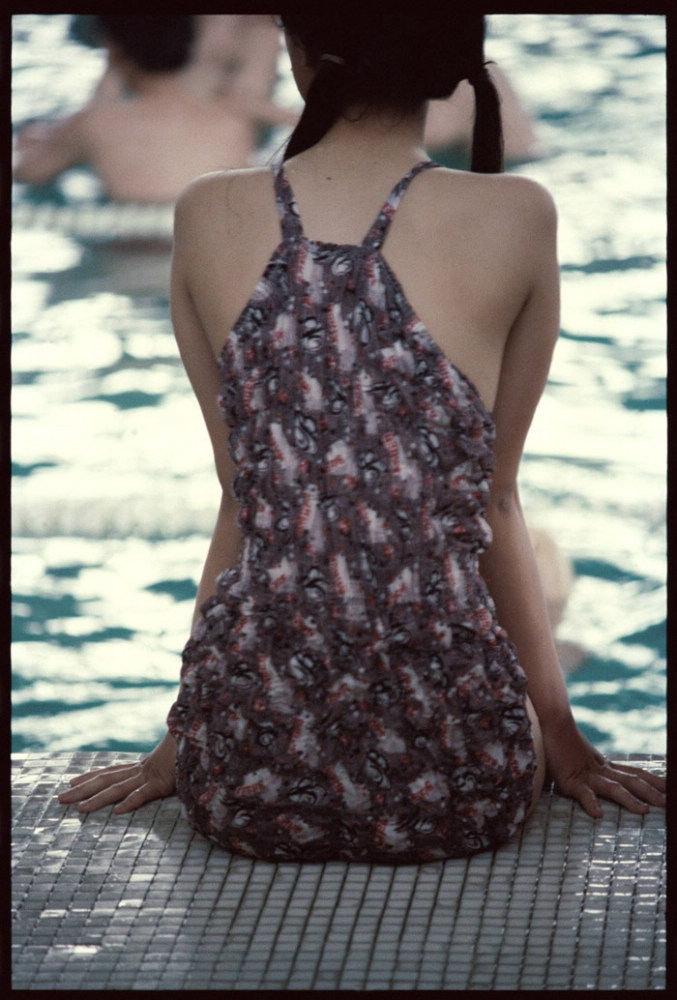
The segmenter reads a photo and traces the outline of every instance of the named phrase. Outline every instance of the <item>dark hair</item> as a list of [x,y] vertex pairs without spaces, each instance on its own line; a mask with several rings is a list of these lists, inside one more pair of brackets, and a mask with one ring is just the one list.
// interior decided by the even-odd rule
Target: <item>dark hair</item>
[[115,42],[138,67],[148,72],[168,72],[182,68],[189,61],[196,34],[194,15],[125,15],[121,16],[95,15],[96,29],[101,38]]
[[352,16],[341,8],[330,14],[298,13],[279,15],[282,25],[293,41],[301,47],[310,66],[317,68],[307,94],[303,113],[287,144],[283,159],[288,159],[318,142],[347,108],[361,105],[371,109],[385,108],[409,114],[424,101],[450,97],[461,80],[468,78],[475,90],[475,109],[471,169],[477,172],[498,172],[502,170],[502,133],[499,97],[484,62],[485,20],[483,14],[472,14],[450,5],[443,12],[407,14],[367,10]]
[[101,42],[96,23],[98,19],[96,15],[74,14],[70,18],[68,29],[68,38],[77,43],[92,48],[98,48]]

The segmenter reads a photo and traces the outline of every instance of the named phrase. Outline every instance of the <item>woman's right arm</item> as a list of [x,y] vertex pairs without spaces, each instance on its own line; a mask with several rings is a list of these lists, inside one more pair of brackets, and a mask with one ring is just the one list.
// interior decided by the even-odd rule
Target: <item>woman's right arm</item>
[[218,398],[221,391],[221,380],[216,353],[219,347],[210,341],[196,303],[191,276],[195,268],[199,269],[199,252],[205,241],[201,232],[208,219],[209,202],[205,203],[203,185],[199,183],[188,188],[177,203],[171,278],[170,299],[173,328],[183,364],[201,410],[211,442],[217,476],[221,489],[220,501],[217,519],[198,589],[193,622],[197,621],[201,605],[216,592],[216,579],[222,571],[236,564],[241,538],[237,523],[238,504],[232,492],[233,468],[228,449],[229,430],[218,407]]
[[[193,623],[198,619],[202,603],[216,592],[216,580],[221,571],[236,564],[241,536],[236,521],[238,507],[232,493],[232,465],[227,451],[228,429],[218,409],[217,400],[220,389],[220,378],[216,358],[199,317],[191,292],[190,269],[194,264],[196,240],[199,247],[199,211],[193,212],[190,190],[177,206],[171,284],[171,312],[176,339],[185,368],[203,414],[214,452],[217,474],[222,490],[218,516],[198,588]],[[139,761],[128,765],[117,765],[81,775],[71,780],[71,788],[59,794],[59,801],[64,804],[78,804],[79,811],[86,813],[114,804],[116,814],[129,812],[155,799],[172,795],[175,790],[176,741],[169,730],[150,754]]]

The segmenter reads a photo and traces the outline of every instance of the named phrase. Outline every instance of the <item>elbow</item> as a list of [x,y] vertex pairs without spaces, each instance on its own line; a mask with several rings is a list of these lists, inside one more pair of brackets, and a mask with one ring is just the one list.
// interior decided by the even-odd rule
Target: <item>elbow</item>
[[492,526],[505,523],[515,516],[521,516],[521,507],[517,483],[513,482],[502,485],[498,484],[493,485],[487,508],[486,517]]
[[489,502],[489,508],[498,514],[504,516],[510,513],[514,508],[519,506],[519,499],[517,485],[515,481],[505,484],[493,484]]
[[13,158],[12,169],[13,179],[21,183],[37,186],[50,182],[66,170],[85,160],[80,156],[79,145],[74,136],[62,124],[50,122],[35,122],[27,125],[16,135],[13,146]]
[[48,183],[56,177],[59,172],[48,169],[40,163],[36,161],[34,157],[20,155],[15,158],[12,171],[13,180],[19,183],[26,184],[32,186],[39,186]]
[[12,174],[13,180],[19,183],[31,184],[35,183],[33,179],[33,174],[26,162],[24,158],[19,155],[15,155],[12,167]]

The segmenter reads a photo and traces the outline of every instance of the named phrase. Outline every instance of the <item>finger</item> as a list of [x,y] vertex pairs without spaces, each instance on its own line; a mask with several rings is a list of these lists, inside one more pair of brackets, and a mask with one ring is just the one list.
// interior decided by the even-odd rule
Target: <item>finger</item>
[[630,774],[640,778],[655,789],[661,792],[665,792],[667,784],[665,777],[643,769],[626,765],[622,763],[613,762],[609,766],[615,770],[626,774]]
[[137,786],[140,780],[140,770],[120,780],[120,775],[107,774],[98,776],[85,783],[63,793],[58,799],[66,804],[78,802],[78,808],[84,811],[92,811],[117,801],[124,797]]
[[610,800],[636,814],[646,813],[649,809],[649,805],[618,780],[599,774],[591,778],[591,783],[594,787],[597,794],[603,798]]
[[125,770],[131,770],[138,767],[137,763],[127,764],[113,765],[103,769],[98,769],[75,777],[69,780],[69,785],[74,786],[79,785],[94,778],[103,774],[114,773],[118,773]]
[[119,782],[119,775],[111,776],[107,779],[103,776],[97,776],[77,784],[63,791],[58,794],[58,799],[61,803],[70,804],[91,796],[107,784]]
[[156,799],[158,796],[148,781],[128,794],[124,800],[115,805],[113,811],[117,814],[122,814],[130,812],[138,808],[147,802]]
[[79,802],[78,809],[83,812],[91,812],[110,805],[120,802],[128,797],[138,786],[139,780],[142,780],[139,775],[134,775],[124,780],[106,787],[89,798]]
[[68,789],[58,794],[58,798],[61,803],[69,804],[90,797],[99,791],[113,784],[139,773],[139,768],[127,767],[123,768],[113,768],[93,773],[85,779],[73,785]]
[[603,817],[603,811],[596,794],[591,787],[584,785],[577,791],[571,793],[572,797],[577,799],[582,807],[591,817],[599,819]]
[[657,806],[665,806],[666,796],[663,788],[647,781],[647,774],[640,771],[630,772],[611,767],[605,776],[629,792],[633,794],[635,798],[642,802]]

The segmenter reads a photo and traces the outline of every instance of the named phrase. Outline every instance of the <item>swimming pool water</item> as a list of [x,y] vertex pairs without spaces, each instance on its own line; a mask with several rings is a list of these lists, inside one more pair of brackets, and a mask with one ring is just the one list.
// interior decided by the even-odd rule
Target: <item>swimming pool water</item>
[[[209,443],[176,351],[168,316],[166,246],[101,242],[58,229],[23,225],[13,232],[13,699],[13,749],[149,749],[159,738],[176,689],[180,657],[218,499]],[[657,15],[601,15],[493,15],[488,53],[505,69],[534,117],[545,157],[514,169],[543,182],[553,193],[559,209],[563,328],[546,391],[527,442],[520,489],[529,522],[546,528],[572,561],[577,576],[558,639],[587,653],[566,681],[581,728],[603,752],[664,752],[666,683],[665,456],[665,21]],[[33,116],[71,109],[101,71],[101,55],[64,40],[68,15],[15,15],[13,115],[17,123]],[[96,197],[96,186],[86,172],[75,172],[48,194],[67,204],[83,204]],[[31,196],[17,185],[15,203],[24,206]]]

